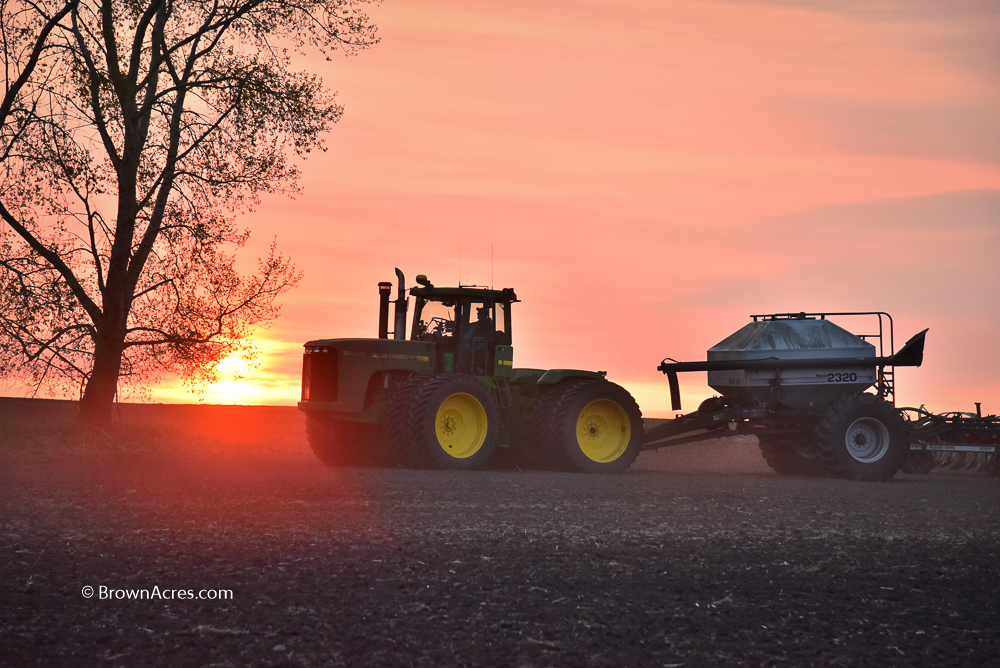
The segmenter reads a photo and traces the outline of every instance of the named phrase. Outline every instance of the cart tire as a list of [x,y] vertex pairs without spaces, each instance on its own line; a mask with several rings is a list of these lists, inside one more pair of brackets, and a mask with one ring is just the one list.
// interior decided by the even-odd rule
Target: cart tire
[[641,412],[633,397],[621,386],[604,380],[589,380],[572,384],[562,388],[553,388],[549,393],[559,393],[550,399],[551,404],[545,408],[548,415],[547,424],[540,424],[540,434],[545,440],[544,445],[550,454],[550,459],[559,469],[589,473],[621,473],[629,467],[637,455],[643,432]]
[[431,378],[416,391],[412,401],[408,423],[410,440],[423,465],[431,468],[465,470],[480,468],[492,454],[498,443],[501,417],[496,402],[488,389],[473,376],[461,374],[443,374]]
[[909,440],[903,419],[892,405],[881,398],[870,394],[860,393],[845,396],[829,404],[824,410],[815,427],[814,436],[818,454],[828,469],[838,477],[863,481],[888,481],[898,472],[909,450]]
[[323,413],[309,412],[306,417],[306,425],[307,439],[313,452],[321,462],[329,466],[376,466],[382,464],[383,441],[378,425],[373,424],[335,419]]
[[791,442],[758,435],[759,447],[765,461],[772,470],[779,475],[790,476],[824,477],[830,475],[824,464],[823,460],[816,454],[810,457],[805,454]]

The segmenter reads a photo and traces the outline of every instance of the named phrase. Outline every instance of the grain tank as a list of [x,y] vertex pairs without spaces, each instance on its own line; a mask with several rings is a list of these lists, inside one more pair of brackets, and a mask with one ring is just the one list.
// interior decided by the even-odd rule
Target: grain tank
[[[732,402],[750,406],[761,406],[778,403],[797,409],[805,409],[826,404],[847,393],[862,392],[876,383],[875,346],[826,319],[809,318],[803,314],[793,318],[768,317],[756,319],[708,350],[707,361],[794,360],[823,360],[823,365],[783,369],[776,384],[776,369],[750,369],[738,368],[708,371],[708,385]],[[872,363],[859,363],[843,367],[830,367],[829,360],[872,359]]]

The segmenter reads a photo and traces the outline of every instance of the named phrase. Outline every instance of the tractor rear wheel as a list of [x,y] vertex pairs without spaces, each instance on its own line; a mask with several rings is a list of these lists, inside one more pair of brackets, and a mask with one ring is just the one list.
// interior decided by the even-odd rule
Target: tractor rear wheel
[[536,424],[543,447],[548,451],[550,460],[558,469],[592,473],[620,473],[631,465],[637,454],[643,431],[640,409],[631,395],[619,385],[603,380],[576,382],[561,388],[553,388],[549,393],[558,392],[557,396],[543,398]]
[[860,393],[845,396],[830,403],[824,410],[814,429],[814,436],[819,456],[827,467],[839,477],[855,480],[870,481],[887,481],[899,471],[909,450],[909,443],[904,421],[894,407],[883,399],[872,394]]
[[326,414],[311,412],[306,415],[306,429],[308,442],[319,460],[329,466],[375,466],[381,463],[382,445],[378,425],[335,419]]
[[492,454],[498,443],[500,427],[500,414],[496,402],[488,389],[473,376],[461,374],[443,374],[431,378],[417,390],[412,400],[409,418],[409,440],[424,464],[432,468],[470,470],[480,468]]
[[820,477],[829,474],[815,451],[815,447],[807,448],[789,440],[771,438],[766,436],[758,436],[759,446],[762,455],[768,465],[775,473],[785,476],[801,476]]
[[559,471],[557,470],[568,470],[561,452],[552,446],[554,436],[552,426],[553,414],[566,391],[572,386],[579,383],[579,380],[570,379],[545,392],[534,409],[529,429],[520,442],[514,443],[513,454],[516,466],[527,469]]

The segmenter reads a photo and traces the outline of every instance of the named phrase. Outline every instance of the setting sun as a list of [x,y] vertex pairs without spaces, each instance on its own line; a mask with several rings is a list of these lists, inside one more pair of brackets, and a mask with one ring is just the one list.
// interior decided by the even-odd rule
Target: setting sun
[[223,376],[229,376],[235,379],[240,379],[255,369],[256,365],[254,364],[243,355],[238,353],[233,353],[220,361],[216,368],[219,374]]
[[293,405],[298,401],[300,382],[297,371],[301,364],[301,344],[274,340],[267,338],[255,338],[254,342],[258,352],[256,362],[238,354],[230,355],[221,361],[218,366],[219,381],[205,386],[197,393],[193,393],[176,379],[161,383],[155,388],[154,400],[159,402],[184,403],[195,401],[212,404],[240,404]]

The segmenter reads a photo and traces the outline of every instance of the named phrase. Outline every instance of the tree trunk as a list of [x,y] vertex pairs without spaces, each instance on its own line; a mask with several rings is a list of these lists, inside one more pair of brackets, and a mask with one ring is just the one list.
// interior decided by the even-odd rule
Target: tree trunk
[[80,404],[80,410],[77,421],[78,425],[96,427],[106,432],[110,429],[113,404],[116,395],[122,354],[121,347],[99,339],[95,348],[92,373],[87,382]]
[[92,371],[81,400],[77,425],[96,427],[107,432],[111,425],[111,415],[118,384],[127,331],[127,322],[132,303],[134,284],[130,284],[128,276],[134,238],[137,206],[135,196],[141,143],[132,142],[129,110],[123,110],[126,130],[122,162],[117,174],[118,188],[117,222],[107,270],[106,283],[103,290],[102,317],[95,323],[96,331]]
[[124,272],[111,270],[104,293],[103,317],[96,325],[96,333],[94,344],[93,367],[82,397],[77,422],[80,426],[96,427],[107,432],[111,425],[112,408],[116,396],[127,329],[127,318],[132,299],[126,298],[124,282],[121,278]]

